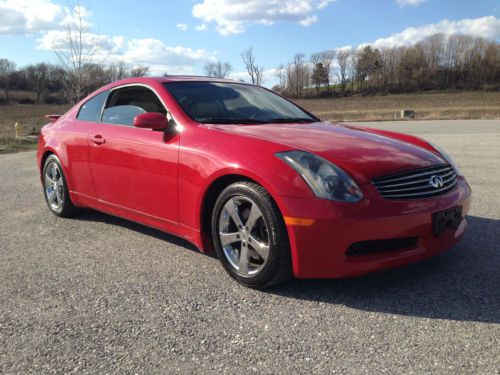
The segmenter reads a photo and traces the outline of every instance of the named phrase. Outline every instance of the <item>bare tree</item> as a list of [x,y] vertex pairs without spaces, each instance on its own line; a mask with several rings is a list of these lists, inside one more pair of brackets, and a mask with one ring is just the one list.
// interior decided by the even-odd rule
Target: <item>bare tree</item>
[[84,73],[84,68],[86,64],[92,64],[95,56],[99,49],[98,45],[85,39],[89,31],[88,23],[84,20],[85,12],[84,8],[80,6],[78,0],[75,4],[68,2],[65,8],[67,22],[66,23],[65,46],[61,48],[57,46],[53,47],[53,50],[67,72],[66,95],[70,102],[77,102],[88,92],[87,87],[89,83]]
[[439,82],[439,73],[440,68],[443,64],[446,38],[445,34],[439,33],[430,36],[420,42],[424,50],[427,61],[427,65],[429,66],[428,77],[430,84],[433,88],[438,88]]
[[0,59],[0,83],[3,87],[7,103],[9,101],[10,101],[9,91],[10,87],[11,76],[15,70],[16,66],[16,65],[13,61],[6,59]]
[[315,86],[317,95],[319,94],[321,85],[324,84],[325,79],[324,74],[325,76],[325,69],[323,64],[322,63],[321,53],[315,53],[310,56],[310,61],[313,67],[313,71],[311,77],[312,84]]
[[374,90],[373,86],[378,84],[380,77],[380,69],[382,64],[380,51],[377,49],[370,46],[366,46],[361,49],[357,51],[357,65],[356,69],[357,73],[357,79],[358,87],[364,90]]
[[31,65],[25,68],[26,76],[28,81],[32,89],[36,95],[36,101],[39,103],[43,101],[47,91],[48,91],[48,83],[50,75],[49,70],[49,65],[45,63],[40,63],[35,65]]
[[348,60],[348,72],[350,79],[351,87],[349,91],[354,92],[355,77],[357,76],[357,72],[356,67],[357,69],[358,55],[358,51],[355,51],[357,52],[351,54],[349,59]]
[[104,85],[109,83],[109,75],[107,70],[104,65],[100,64],[92,63],[88,63],[82,66],[82,74],[85,79],[85,90],[90,92],[95,90]]
[[294,77],[294,66],[292,62],[288,62],[286,66],[286,92],[288,96],[293,96],[295,91],[294,84],[295,80]]
[[284,94],[286,90],[286,86],[287,78],[285,67],[282,63],[276,68],[275,72],[275,76],[278,78],[279,82],[279,93]]
[[108,70],[108,78],[110,82],[112,82],[123,79],[129,77],[130,74],[129,69],[125,63],[121,61],[117,62],[119,63],[109,65]]
[[352,53],[350,49],[342,49],[338,51],[337,56],[337,62],[339,67],[338,72],[338,78],[340,82],[340,84],[341,92],[344,93],[346,89],[347,83],[347,69],[348,67],[351,54]]
[[149,66],[140,65],[133,67],[130,71],[130,76],[133,77],[142,77],[147,75],[149,71]]
[[211,77],[223,79],[228,77],[232,70],[232,68],[230,64],[226,62],[223,62],[225,63],[218,61],[220,62],[214,62],[206,63],[204,67],[205,74],[209,77]]
[[264,66],[257,66],[255,62],[255,57],[253,53],[253,47],[248,48],[248,49],[241,53],[242,60],[246,67],[246,69],[251,78],[252,84],[259,85],[263,84],[262,83]]
[[125,64],[122,60],[117,63],[112,64],[105,68],[103,73],[106,77],[107,83],[112,82],[123,79],[133,77],[142,77],[148,75],[150,68],[149,66],[141,65],[132,66]]
[[309,85],[309,81],[310,77],[309,68],[305,61],[305,54],[299,53],[294,56],[293,62],[288,67],[289,72],[288,77],[288,87],[290,92],[297,98],[303,96],[304,91]]

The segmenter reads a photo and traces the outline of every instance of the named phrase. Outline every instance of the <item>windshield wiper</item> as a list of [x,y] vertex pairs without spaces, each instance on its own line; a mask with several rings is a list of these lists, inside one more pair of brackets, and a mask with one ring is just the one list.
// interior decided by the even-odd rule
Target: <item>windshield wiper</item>
[[197,119],[195,120],[202,123],[211,124],[263,124],[267,122],[267,121],[245,118],[241,119],[237,118],[200,118],[202,119]]
[[273,123],[309,123],[316,122],[316,120],[308,118],[302,118],[300,117],[294,118],[290,117],[292,118],[278,118],[270,119],[266,122]]

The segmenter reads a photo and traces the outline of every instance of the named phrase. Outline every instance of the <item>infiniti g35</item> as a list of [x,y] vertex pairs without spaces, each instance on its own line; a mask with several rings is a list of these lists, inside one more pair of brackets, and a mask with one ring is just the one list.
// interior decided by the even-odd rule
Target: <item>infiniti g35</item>
[[350,277],[406,264],[435,255],[455,244],[464,233],[471,192],[465,179],[450,157],[436,146],[416,137],[393,132],[322,122],[312,114],[264,88],[232,81],[195,77],[164,77],[160,78],[134,78],[113,83],[94,92],[63,115],[50,115],[51,122],[42,128],[37,157],[44,193],[49,208],[56,216],[67,217],[86,207],[132,220],[184,238],[205,252],[214,250],[226,271],[241,284],[256,288],[263,288],[291,278],[329,278]]

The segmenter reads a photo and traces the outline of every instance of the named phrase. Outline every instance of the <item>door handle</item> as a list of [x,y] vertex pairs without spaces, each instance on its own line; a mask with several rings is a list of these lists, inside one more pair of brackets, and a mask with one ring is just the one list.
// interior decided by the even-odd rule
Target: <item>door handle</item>
[[105,143],[105,139],[100,135],[96,135],[90,138],[90,140],[94,143],[100,145]]

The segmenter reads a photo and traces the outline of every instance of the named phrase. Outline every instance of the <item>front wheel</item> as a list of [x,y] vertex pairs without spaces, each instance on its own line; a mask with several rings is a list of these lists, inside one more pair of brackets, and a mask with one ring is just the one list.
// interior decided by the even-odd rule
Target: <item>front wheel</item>
[[240,283],[249,287],[260,289],[282,282],[290,278],[292,274],[289,240],[283,218],[275,202],[266,190],[261,186],[251,182],[242,181],[233,184],[224,189],[216,201],[212,216],[212,237],[218,257],[227,272]]

